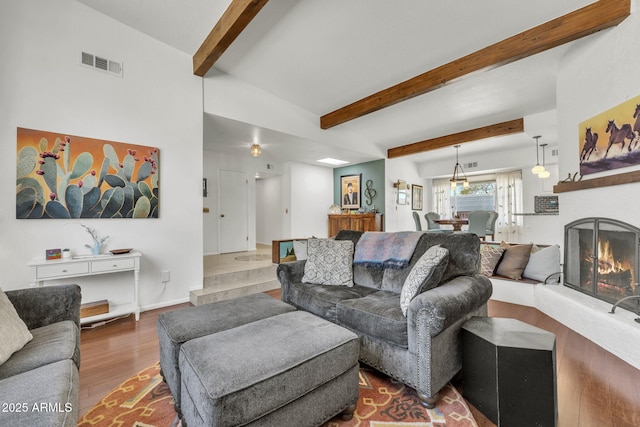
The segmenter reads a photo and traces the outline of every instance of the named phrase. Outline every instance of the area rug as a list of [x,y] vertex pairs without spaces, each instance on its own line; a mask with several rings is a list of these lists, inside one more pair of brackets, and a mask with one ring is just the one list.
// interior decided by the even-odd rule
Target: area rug
[[[359,398],[354,416],[350,421],[342,421],[337,417],[327,422],[324,427],[478,427],[466,403],[458,391],[449,384],[441,391],[442,395],[435,409],[430,410],[423,407],[416,395],[414,390],[399,383],[372,369],[361,368],[359,378]],[[174,403],[168,388],[161,378],[159,364],[155,364],[130,378],[110,392],[99,402],[80,418],[78,425],[86,427],[93,426],[104,427],[108,426],[155,427],[177,427],[181,425],[173,407]]]

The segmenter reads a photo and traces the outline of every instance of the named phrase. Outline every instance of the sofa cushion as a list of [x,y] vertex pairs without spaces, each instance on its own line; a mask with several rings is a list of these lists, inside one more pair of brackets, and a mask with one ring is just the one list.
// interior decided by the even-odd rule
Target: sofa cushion
[[522,275],[529,259],[533,244],[511,245],[504,242],[501,242],[500,246],[506,249],[501,260],[496,269],[496,274],[516,280],[522,279]]
[[0,411],[0,426],[43,426],[76,427],[78,419],[78,389],[79,380],[77,366],[70,360],[63,360],[0,380],[0,402],[18,404],[22,410],[6,411]]
[[25,344],[32,340],[32,336],[23,320],[18,315],[13,305],[9,300],[5,293],[0,288],[0,366],[4,363],[17,351],[23,348]]
[[556,244],[539,250],[531,254],[527,264],[522,275],[525,278],[531,279],[543,282],[550,276],[561,271],[560,266],[560,247]]
[[300,283],[291,285],[291,303],[297,307],[334,322],[336,321],[336,305],[339,301],[356,298],[360,298],[369,294],[376,292],[376,289],[356,285],[352,287],[340,286],[328,286],[304,283]]
[[74,322],[70,321],[63,321],[31,330],[33,339],[20,350],[13,354],[11,358],[0,367],[0,379],[5,378],[29,371],[48,364],[68,359],[74,361],[77,367],[79,363],[79,355],[77,352],[77,328]]
[[480,259],[480,240],[474,234],[468,233],[450,234],[425,232],[421,237],[417,245],[408,267],[400,269],[385,269],[382,283],[381,290],[388,290],[399,294],[406,279],[406,278],[413,267],[428,248],[438,244],[449,251],[449,258],[447,267],[441,279],[442,284],[456,277],[466,275],[474,275],[479,271]]
[[407,321],[400,308],[400,295],[396,293],[387,291],[378,291],[361,298],[345,300],[337,303],[337,322],[359,334],[365,335],[408,349]]
[[506,249],[495,245],[491,245],[485,244],[481,246],[481,274],[486,276],[490,276],[494,275],[497,266],[501,260],[504,253]]
[[352,241],[348,240],[318,239],[313,238],[308,240],[308,258],[305,264],[302,282],[316,284],[353,286],[353,268],[352,268],[354,248]]
[[431,247],[424,253],[413,267],[404,283],[401,291],[400,304],[403,315],[406,315],[408,307],[412,299],[420,293],[436,287],[439,283],[448,263],[448,250],[438,245]]

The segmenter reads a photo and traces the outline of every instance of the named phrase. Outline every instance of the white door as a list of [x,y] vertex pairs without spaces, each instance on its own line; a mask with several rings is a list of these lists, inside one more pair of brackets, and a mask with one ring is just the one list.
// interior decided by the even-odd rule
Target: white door
[[248,181],[246,172],[219,169],[219,231],[220,241],[219,243],[220,253],[240,252],[248,250]]

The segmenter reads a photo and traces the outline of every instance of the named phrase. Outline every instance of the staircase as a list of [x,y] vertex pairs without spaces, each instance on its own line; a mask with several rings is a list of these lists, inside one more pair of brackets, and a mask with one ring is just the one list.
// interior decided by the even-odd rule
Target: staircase
[[252,294],[280,288],[280,284],[277,279],[276,272],[277,266],[271,264],[267,266],[252,268],[244,270],[210,275],[204,278],[203,289],[190,292],[190,302],[194,305],[200,305],[217,301],[221,301]]

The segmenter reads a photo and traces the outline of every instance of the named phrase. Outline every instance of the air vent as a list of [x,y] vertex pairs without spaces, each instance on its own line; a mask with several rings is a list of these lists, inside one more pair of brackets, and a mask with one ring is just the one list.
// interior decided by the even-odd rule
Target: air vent
[[96,56],[92,54],[85,52],[81,52],[81,64],[99,70],[106,72],[110,74],[115,75],[122,77],[123,75],[123,68],[121,63],[104,58]]
[[471,162],[469,163],[464,163],[463,166],[465,169],[476,168],[478,166],[477,162]]
[[551,155],[554,156],[558,156],[558,149],[554,149],[551,151]]

